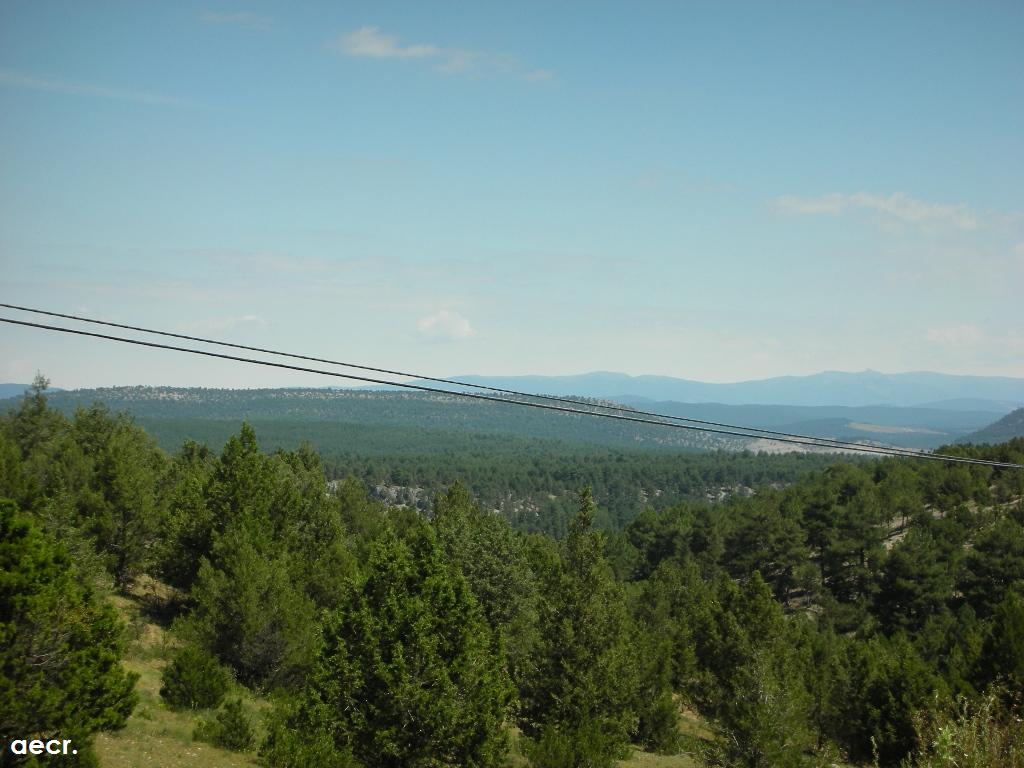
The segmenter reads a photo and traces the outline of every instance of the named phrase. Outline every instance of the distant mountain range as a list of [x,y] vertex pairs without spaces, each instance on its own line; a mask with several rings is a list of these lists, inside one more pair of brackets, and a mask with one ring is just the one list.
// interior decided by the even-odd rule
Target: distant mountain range
[[[27,384],[7,383],[0,383],[0,399],[19,397],[32,385]],[[57,392],[64,391],[59,388],[50,388],[47,392]]]
[[538,394],[570,395],[638,401],[643,399],[687,403],[716,403],[733,405],[860,406],[884,405],[967,411],[986,411],[1002,415],[1024,405],[1024,378],[964,376],[924,372],[886,374],[871,370],[860,372],[824,372],[807,376],[790,376],[723,384],[661,376],[631,376],[619,373],[599,372],[568,376],[453,376],[457,380]]

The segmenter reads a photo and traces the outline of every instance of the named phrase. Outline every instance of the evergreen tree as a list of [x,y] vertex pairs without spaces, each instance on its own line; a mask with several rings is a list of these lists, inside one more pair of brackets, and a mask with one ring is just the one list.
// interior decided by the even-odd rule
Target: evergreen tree
[[932,705],[936,695],[946,692],[944,686],[904,636],[898,635],[893,639],[875,638],[865,641],[849,641],[840,681],[833,691],[833,710],[836,714],[834,735],[853,760],[864,761],[877,757],[883,766],[896,765],[912,751],[916,743],[914,719],[916,714]]
[[489,630],[463,577],[445,562],[432,530],[422,523],[400,538],[391,528],[372,546],[364,580],[348,593],[348,597],[327,619],[320,658],[298,708],[271,735],[267,751],[275,765],[286,765],[287,756],[280,745],[289,741],[286,731],[299,729],[310,735],[322,760],[344,765],[350,752],[361,764],[373,768],[480,767],[500,765],[507,747],[504,723],[511,695],[497,636]]
[[49,381],[41,374],[37,373],[31,386],[26,392],[18,409],[11,414],[10,423],[10,433],[19,447],[24,458],[45,453],[48,445],[59,437],[67,422],[61,414],[49,408],[45,392],[49,387]]
[[726,540],[725,560],[731,573],[738,578],[747,578],[755,571],[759,572],[779,600],[785,600],[801,581],[801,571],[808,558],[808,552],[804,542],[804,534],[795,515],[787,514],[789,508],[782,505],[783,497],[778,493],[767,491],[758,495],[737,510],[740,520]]
[[698,700],[704,710],[715,718],[722,735],[723,750],[729,763],[754,768],[797,765],[811,740],[808,726],[813,702],[805,686],[803,673],[793,640],[795,635],[760,575],[756,573],[741,586],[725,578],[718,583],[717,599],[705,603],[694,617],[694,634],[699,662],[709,674],[697,683]]
[[203,709],[217,707],[226,693],[229,685],[229,678],[226,672],[208,652],[191,645],[187,645],[176,653],[174,657],[164,668],[161,675],[162,683],[160,695],[172,708]]
[[112,416],[104,406],[96,405],[89,409],[78,411],[71,426],[72,437],[92,461],[91,493],[80,496],[78,513],[81,527],[90,535],[119,586],[123,586],[152,564],[152,557],[161,522],[162,512],[157,503],[157,486],[165,467],[165,458],[153,441],[124,414]]
[[486,513],[474,504],[464,486],[457,483],[436,499],[432,523],[437,533],[438,541],[449,561],[461,570],[489,625],[501,632],[513,678],[518,680],[535,638],[537,588],[521,536],[513,531],[508,522],[496,514]]
[[214,531],[213,515],[207,502],[206,489],[216,463],[212,453],[205,447],[191,441],[184,444],[172,463],[162,483],[161,492],[166,513],[162,522],[158,558],[158,569],[161,576],[170,584],[186,591],[191,589],[199,570],[201,559],[211,557]]
[[288,553],[293,582],[300,586],[317,607],[330,609],[336,607],[356,568],[355,557],[348,542],[338,499],[329,494],[320,458],[307,443],[296,452],[280,452],[272,457],[271,465],[274,471],[274,495],[270,510],[274,538]]
[[889,554],[884,563],[875,600],[877,613],[887,630],[915,631],[920,629],[930,617],[938,613],[952,596],[952,580],[947,563],[930,532],[915,527]]
[[212,561],[202,561],[193,591],[194,611],[182,626],[184,631],[235,671],[242,682],[260,688],[292,687],[300,683],[313,658],[316,640],[315,610],[313,604],[293,583],[286,553],[279,552],[272,541],[250,523],[234,522],[215,542]]
[[556,562],[539,575],[542,596],[539,607],[539,634],[533,665],[522,685],[521,724],[528,736],[544,738],[544,730],[554,730],[583,749],[589,728],[605,735],[596,756],[608,762],[625,750],[636,725],[636,714],[632,708],[637,684],[637,672],[631,646],[632,628],[622,588],[614,581],[604,557],[604,536],[593,529],[594,505],[589,488],[580,493],[579,508]]
[[954,695],[974,697],[988,682],[979,666],[982,656],[987,627],[977,617],[971,605],[964,605],[955,614],[947,608],[931,616],[914,638],[915,647],[928,664],[938,672]]
[[989,617],[1009,589],[1024,587],[1024,527],[1011,516],[1001,517],[990,529],[979,535],[966,559],[960,587],[967,601],[983,619]]
[[1002,602],[996,607],[990,630],[985,641],[982,656],[984,666],[983,673],[986,680],[995,682],[1009,692],[1019,695],[1024,691],[1024,593],[1011,592],[1007,593]]
[[101,602],[89,587],[79,582],[64,549],[7,501],[0,501],[0,742],[4,747],[0,764],[12,764],[19,759],[6,750],[12,739],[44,736],[72,740],[79,755],[66,758],[84,765],[91,761],[91,740],[94,732],[122,727],[137,701],[133,690],[136,676],[125,672],[121,665],[122,626],[111,606]]

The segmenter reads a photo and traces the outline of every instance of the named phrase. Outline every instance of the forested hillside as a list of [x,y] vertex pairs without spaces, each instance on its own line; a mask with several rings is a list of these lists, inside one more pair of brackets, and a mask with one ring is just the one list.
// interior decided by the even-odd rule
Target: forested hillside
[[1024,437],[1024,408],[1020,408],[1008,414],[1002,418],[984,428],[962,438],[960,442],[969,443],[996,443],[1005,442],[1020,437]]
[[[1020,692],[1024,682],[1024,471],[895,459],[833,465],[775,489],[761,483],[752,496],[719,503],[685,501],[644,511],[615,532],[599,530],[600,508],[589,488],[579,488],[573,515],[557,536],[519,531],[455,483],[423,512],[374,500],[361,480],[345,479],[329,490],[322,459],[310,448],[264,452],[258,433],[246,424],[217,451],[191,441],[167,453],[128,418],[96,404],[66,416],[50,407],[41,383],[0,421],[0,479],[3,579],[0,583],[0,722],[4,765],[27,762],[8,748],[14,738],[53,736],[72,740],[79,753],[59,758],[69,764],[107,764],[127,743],[115,732],[166,716],[193,725],[196,755],[247,754],[275,767],[366,766],[609,766],[636,750],[680,755],[677,765],[812,766],[844,761],[859,765],[947,766],[952,754],[972,765],[1024,766]],[[147,615],[164,626],[167,638],[145,658],[162,680],[158,696],[126,670],[124,636],[112,606],[137,593],[148,584]],[[998,446],[946,448],[953,454],[1018,463],[1024,461],[1024,440]],[[629,471],[644,472],[639,456]]]
[[[172,450],[186,438],[221,446],[243,420],[258,424],[270,445],[295,448],[301,439],[312,440],[323,453],[336,453],[353,441],[369,451],[381,447],[390,454],[396,444],[431,445],[435,450],[465,441],[467,434],[554,440],[577,445],[660,450],[733,450],[759,446],[757,439],[645,426],[641,424],[603,420],[420,392],[319,389],[238,390],[153,387],[121,387],[52,393],[52,406],[70,415],[77,408],[102,400],[112,409],[132,413],[166,450]],[[722,403],[659,401],[627,396],[616,398],[616,405],[673,416],[850,441],[930,450],[986,426],[1010,410],[991,400],[966,404],[971,407],[899,407],[887,406],[727,405]]]
[[407,393],[333,392],[326,390],[209,390],[127,387],[108,390],[80,390],[49,395],[49,404],[69,416],[97,401],[127,412],[170,454],[191,440],[218,450],[247,422],[258,432],[264,450],[296,450],[305,443],[320,453],[328,479],[339,482],[351,476],[363,481],[378,499],[429,509],[435,496],[459,480],[486,508],[499,510],[517,529],[563,534],[575,510],[578,488],[590,485],[599,505],[598,526],[619,530],[647,506],[662,509],[684,500],[724,499],[764,484],[786,485],[811,470],[824,468],[838,459],[834,453],[753,454],[742,451],[694,451],[692,442],[704,440],[707,446],[726,445],[728,441],[677,430],[652,428],[556,413],[518,409],[513,406]]

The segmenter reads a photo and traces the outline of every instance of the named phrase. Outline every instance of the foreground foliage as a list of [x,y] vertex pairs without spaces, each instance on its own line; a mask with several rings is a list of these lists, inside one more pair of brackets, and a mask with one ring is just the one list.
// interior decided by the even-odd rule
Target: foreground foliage
[[12,765],[22,761],[7,748],[12,739],[39,738],[71,739],[78,754],[62,758],[78,765],[92,763],[91,743],[94,732],[122,727],[135,705],[134,678],[121,667],[122,626],[111,608],[100,599],[89,585],[81,583],[64,549],[8,501],[0,500],[0,736],[4,749],[0,757],[0,764]]
[[195,709],[215,708],[220,704],[228,690],[229,676],[213,656],[200,648],[189,645],[181,649],[165,667],[162,674],[162,686],[159,694],[172,708]]
[[[384,506],[353,478],[328,487],[320,457],[309,448],[266,454],[247,425],[215,452],[193,442],[168,458],[128,419],[94,406],[67,418],[48,408],[42,383],[0,422],[0,495],[6,495],[2,569],[4,657],[0,712],[5,734],[73,735],[86,746],[92,732],[121,725],[133,706],[132,679],[120,669],[120,631],[104,589],[127,593],[144,574],[171,584],[152,617],[171,628],[169,646],[161,652],[166,704],[157,695],[156,669],[144,716],[190,719],[198,737],[259,751],[273,766],[501,766],[514,725],[523,757],[537,766],[609,766],[636,745],[666,753],[697,748],[678,728],[682,711],[709,724],[702,753],[709,763],[756,768],[837,762],[938,765],[944,760],[1014,760],[1021,704],[1010,694],[1024,684],[1024,472],[896,460],[836,465],[793,484],[721,503],[662,502],[626,519],[606,515],[586,490],[550,535],[515,531],[516,516],[484,507],[460,484],[435,496],[432,510]],[[242,684],[233,695],[270,697],[272,708],[230,702],[217,712],[188,714],[219,701],[218,669]],[[1021,462],[1024,440],[1000,447],[948,447],[965,455]],[[641,474],[643,466],[623,460],[621,471]],[[604,494],[618,482],[610,471]]]
[[282,739],[281,729],[313,734],[338,763],[350,752],[362,765],[392,768],[446,765],[484,768],[501,764],[508,746],[502,727],[513,691],[506,675],[498,636],[489,629],[463,577],[444,562],[432,528],[412,518],[401,533],[390,526],[371,549],[364,579],[347,592],[348,597],[324,622],[322,649],[296,713],[274,734],[268,751],[273,764],[285,764],[274,740]]
[[997,695],[990,694],[973,705],[964,699],[959,700],[954,711],[942,711],[932,714],[923,713],[916,718],[921,752],[906,764],[906,768],[1024,768],[1024,723],[1019,716],[1004,706]]

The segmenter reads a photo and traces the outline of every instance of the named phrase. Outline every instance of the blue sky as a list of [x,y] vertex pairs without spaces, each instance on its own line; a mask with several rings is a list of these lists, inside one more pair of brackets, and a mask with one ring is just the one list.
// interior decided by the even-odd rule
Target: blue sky
[[[1024,8],[1021,3],[188,3],[57,3],[0,1],[0,261],[4,301],[431,374],[557,374],[607,370],[729,381],[831,370],[935,371],[1024,377]],[[38,369],[64,387],[140,383],[214,386],[319,385],[329,381],[2,327],[0,331],[0,381],[25,381]]]

